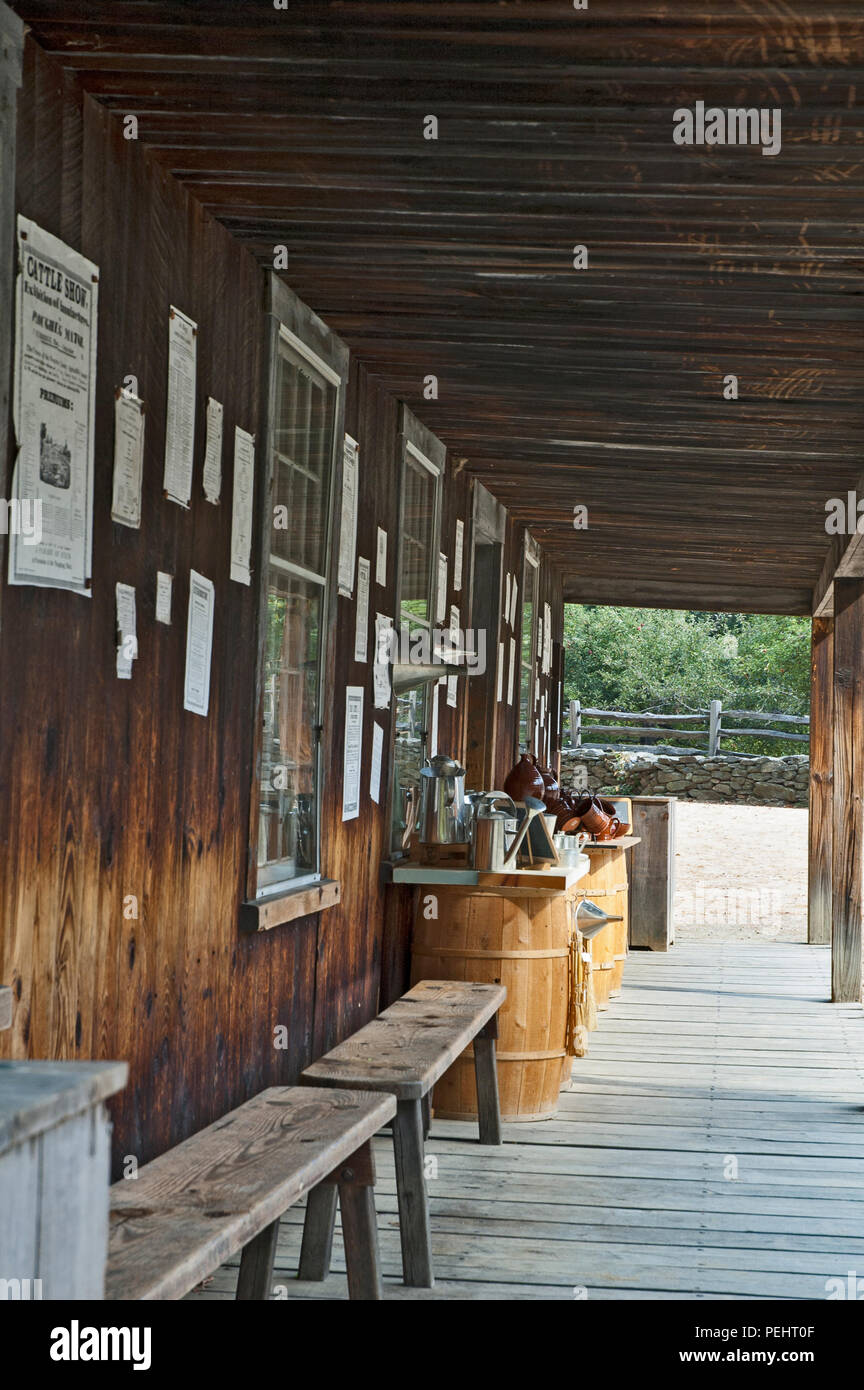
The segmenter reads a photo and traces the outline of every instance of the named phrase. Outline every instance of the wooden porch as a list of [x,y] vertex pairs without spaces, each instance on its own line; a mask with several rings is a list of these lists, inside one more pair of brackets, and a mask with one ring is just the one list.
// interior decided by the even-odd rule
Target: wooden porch
[[[622,997],[603,1016],[587,1057],[574,1063],[574,1080],[555,1121],[507,1126],[502,1150],[479,1149],[473,1125],[435,1121],[428,1145],[433,1242],[438,1281],[433,1291],[402,1286],[391,1144],[379,1136],[377,1197],[385,1297],[400,1299],[552,1300],[595,1299],[826,1299],[826,1281],[864,1268],[864,1015],[855,1004],[830,1005],[830,951],[812,945],[683,944],[671,954],[636,953],[629,958]],[[298,1206],[284,1218],[275,1271],[276,1297],[346,1298],[344,1263],[337,1233],[333,1274],[322,1286],[295,1282],[303,1214]],[[224,1267],[193,1299],[233,1298],[237,1268]]]

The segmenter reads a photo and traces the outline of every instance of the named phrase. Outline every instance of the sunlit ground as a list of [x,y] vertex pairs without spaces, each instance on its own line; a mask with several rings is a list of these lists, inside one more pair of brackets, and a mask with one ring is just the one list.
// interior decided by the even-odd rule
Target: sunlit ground
[[807,941],[807,811],[798,809],[677,802],[677,828],[675,934],[678,941],[721,940],[762,940]]

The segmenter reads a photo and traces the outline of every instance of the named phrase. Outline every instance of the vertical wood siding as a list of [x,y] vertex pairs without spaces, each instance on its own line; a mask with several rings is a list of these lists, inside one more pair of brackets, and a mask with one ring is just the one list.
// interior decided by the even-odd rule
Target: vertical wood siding
[[[0,655],[0,979],[14,987],[14,1028],[0,1036],[0,1057],[128,1059],[131,1082],[114,1104],[115,1160],[132,1153],[143,1163],[267,1085],[293,1081],[303,1066],[367,1020],[378,1008],[383,962],[385,996],[399,984],[409,942],[389,925],[379,867],[387,852],[392,714],[373,710],[371,658],[375,611],[395,617],[399,404],[353,360],[344,423],[361,447],[357,553],[371,561],[369,662],[354,663],[355,601],[337,601],[335,681],[326,694],[322,870],[343,885],[339,906],[261,934],[244,936],[237,927],[245,880],[253,747],[256,591],[228,580],[234,425],[261,433],[261,356],[266,340],[261,271],[248,253],[130,140],[110,117],[28,41],[19,113],[17,209],[100,265],[93,598],[34,588],[4,589]],[[172,302],[199,323],[196,462],[191,509],[186,511],[162,498],[167,372],[167,318]],[[110,522],[114,390],[135,374],[147,409],[142,528],[138,533]],[[193,567],[215,582],[217,598],[209,717],[182,711],[189,571]],[[471,480],[447,464],[442,531],[451,602],[469,619]],[[343,825],[341,811],[345,688],[349,683],[365,687],[362,816]],[[118,580],[136,586],[139,651],[130,682],[115,679],[114,585]],[[201,477],[207,394],[224,403],[223,500],[217,508],[204,502]],[[460,680],[457,710],[440,701],[439,746],[464,756],[466,681]],[[380,806],[369,801],[372,720],[385,729]],[[156,570],[174,575],[172,626],[154,623]],[[504,712],[500,751],[501,778],[512,763],[518,706]],[[453,591],[455,519],[466,522],[462,591]],[[387,586],[374,583],[377,526],[389,535]],[[507,566],[521,574],[522,527],[509,526]],[[560,620],[560,591],[543,563],[540,588]],[[127,897],[138,899],[138,920],[123,917]],[[274,1028],[287,1028],[288,1047],[274,1048]]]

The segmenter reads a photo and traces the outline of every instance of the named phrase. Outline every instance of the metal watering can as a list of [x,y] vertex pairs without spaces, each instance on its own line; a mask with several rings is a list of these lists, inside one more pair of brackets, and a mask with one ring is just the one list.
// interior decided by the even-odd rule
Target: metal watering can
[[471,867],[484,872],[500,872],[515,865],[517,853],[534,817],[545,810],[543,802],[531,797],[525,797],[526,814],[521,826],[508,850],[506,840],[506,823],[518,817],[517,808],[512,798],[504,792],[494,791],[486,794],[480,799],[475,811],[471,861]]

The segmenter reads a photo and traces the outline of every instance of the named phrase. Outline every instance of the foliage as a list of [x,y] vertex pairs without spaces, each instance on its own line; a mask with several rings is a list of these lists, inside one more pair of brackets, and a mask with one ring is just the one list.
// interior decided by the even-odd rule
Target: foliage
[[[707,708],[711,699],[721,698],[724,708],[799,714],[809,713],[810,651],[810,623],[808,618],[566,605],[564,625],[564,700],[579,699],[583,706],[634,712],[683,713]],[[724,732],[723,750],[777,755],[806,752],[807,744],[775,739],[736,739]],[[705,740],[684,737],[676,741],[700,747]],[[794,732],[806,732],[806,726],[793,726]]]

